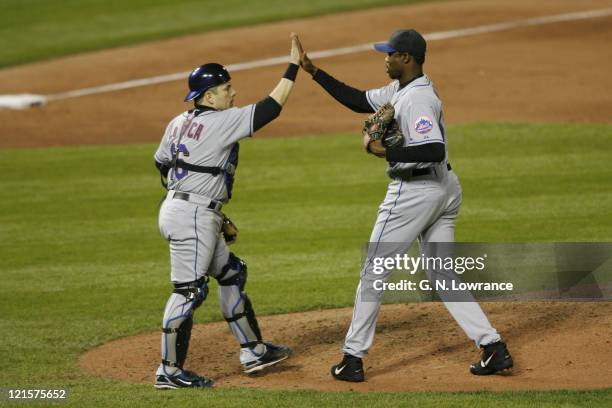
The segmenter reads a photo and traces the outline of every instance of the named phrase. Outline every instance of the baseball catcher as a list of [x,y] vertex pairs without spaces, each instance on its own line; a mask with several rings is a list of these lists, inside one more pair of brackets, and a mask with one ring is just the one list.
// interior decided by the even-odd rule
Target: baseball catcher
[[242,107],[234,107],[235,92],[229,72],[220,64],[208,63],[194,69],[188,79],[189,91],[184,101],[194,103],[193,107],[170,120],[155,156],[156,165],[168,190],[159,212],[159,228],[162,235],[169,243],[172,282],[174,287],[166,304],[162,324],[161,349],[161,362],[156,372],[155,387],[159,389],[194,388],[207,388],[214,386],[214,381],[184,368],[190,343],[194,312],[203,304],[209,292],[210,276],[217,281],[219,302],[222,313],[239,346],[238,357],[245,373],[253,373],[285,360],[292,353],[288,347],[264,341],[252,303],[245,290],[248,277],[246,262],[229,250],[228,245],[236,241],[239,228],[220,210],[232,197],[235,175],[239,159],[239,143],[279,116],[291,92],[298,72],[299,55],[296,39],[293,35],[290,63],[283,77],[269,95],[259,102]]

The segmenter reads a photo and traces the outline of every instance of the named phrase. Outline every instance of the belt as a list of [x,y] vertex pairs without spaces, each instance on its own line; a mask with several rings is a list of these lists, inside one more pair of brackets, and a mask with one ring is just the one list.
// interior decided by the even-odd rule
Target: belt
[[[429,168],[413,169],[411,172],[411,176],[414,177],[435,174],[435,168],[433,167],[427,167]],[[450,163],[447,163],[446,167],[448,171],[452,170]]]
[[202,197],[196,194],[174,191],[172,198],[174,199],[178,199],[206,206],[209,209],[220,211],[223,205],[222,202]]

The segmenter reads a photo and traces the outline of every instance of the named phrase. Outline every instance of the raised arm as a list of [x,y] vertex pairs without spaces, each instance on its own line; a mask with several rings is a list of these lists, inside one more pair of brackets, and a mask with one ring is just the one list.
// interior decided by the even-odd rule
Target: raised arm
[[336,100],[348,108],[358,113],[371,113],[375,111],[367,101],[366,92],[347,85],[339,81],[321,69],[314,65],[303,49],[301,42],[297,38],[297,45],[299,50],[300,60],[300,66],[307,72],[312,75],[312,78],[332,96]]
[[278,117],[292,90],[296,79],[299,68],[299,53],[297,36],[293,32],[291,35],[291,42],[292,42],[289,65],[283,77],[268,96],[256,104],[253,120],[254,131],[256,131]]

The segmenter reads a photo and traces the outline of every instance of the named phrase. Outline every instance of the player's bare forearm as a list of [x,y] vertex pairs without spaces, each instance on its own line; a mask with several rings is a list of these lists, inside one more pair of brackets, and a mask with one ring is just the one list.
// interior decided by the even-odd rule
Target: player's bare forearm
[[[294,81],[283,77],[279,82],[270,95],[279,105],[284,106],[292,90],[294,85]],[[289,70],[292,68],[288,68],[288,72]]]

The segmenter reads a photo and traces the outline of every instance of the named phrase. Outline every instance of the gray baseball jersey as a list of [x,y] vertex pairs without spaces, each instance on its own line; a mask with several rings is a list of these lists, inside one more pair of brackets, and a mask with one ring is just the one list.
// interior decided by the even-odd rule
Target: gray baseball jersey
[[178,148],[178,158],[194,165],[212,167],[221,167],[228,172],[218,175],[193,172],[179,168],[171,171],[168,177],[168,189],[199,194],[218,201],[226,203],[231,197],[231,191],[233,184],[233,177],[238,160],[238,141],[253,134],[253,117],[256,105],[252,104],[244,107],[227,109],[222,111],[200,110],[182,113],[173,119],[166,128],[164,135],[154,157],[157,162],[171,161],[174,153]]
[[157,162],[170,161],[178,148],[178,158],[190,164],[201,166],[222,168],[223,172],[216,175],[191,171],[181,168],[171,169],[168,178],[168,197],[160,209],[159,224],[162,235],[170,242],[171,254],[171,278],[173,282],[187,282],[196,280],[208,272],[213,277],[220,271],[215,262],[220,260],[224,263],[229,252],[223,238],[219,236],[222,218],[219,212],[201,208],[196,204],[173,199],[173,191],[195,194],[201,197],[226,203],[231,198],[234,176],[238,162],[239,140],[249,136],[253,133],[253,116],[256,105],[252,104],[239,108],[232,108],[220,111],[210,110],[195,110],[184,112],[171,120],[165,131],[160,144],[154,156]]
[[[399,81],[395,80],[383,87],[367,91],[366,96],[368,102],[376,112],[385,103],[391,103],[395,109],[395,119],[398,123],[404,136],[404,146],[415,146],[433,142],[446,142],[444,121],[442,109],[442,103],[437,94],[430,79],[425,74],[421,77],[416,79],[400,90]],[[391,178],[400,177],[409,169],[430,167],[433,163],[390,163],[387,172]],[[445,157],[443,163],[448,162]]]

